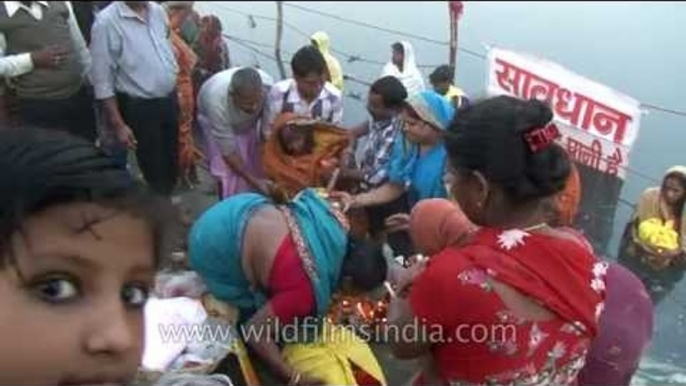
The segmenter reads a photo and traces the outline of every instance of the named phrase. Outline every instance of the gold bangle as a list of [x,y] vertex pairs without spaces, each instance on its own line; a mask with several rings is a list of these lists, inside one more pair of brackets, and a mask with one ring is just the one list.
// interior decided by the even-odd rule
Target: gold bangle
[[288,386],[294,386],[298,384],[300,382],[301,376],[300,372],[296,371],[291,375],[291,376],[288,383]]

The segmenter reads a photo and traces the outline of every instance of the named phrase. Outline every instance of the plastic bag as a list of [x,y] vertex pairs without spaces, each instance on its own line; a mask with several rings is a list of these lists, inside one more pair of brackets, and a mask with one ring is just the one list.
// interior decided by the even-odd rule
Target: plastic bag
[[648,246],[672,251],[679,248],[679,235],[674,229],[674,225],[673,221],[667,221],[663,223],[663,221],[657,218],[652,218],[639,223],[638,236],[641,241]]
[[206,375],[186,374],[169,373],[162,376],[153,386],[233,386],[231,379],[225,375],[221,374]]
[[197,300],[186,298],[163,299],[151,298],[146,304],[144,309],[145,321],[145,348],[143,358],[142,367],[147,370],[163,371],[186,349],[193,337],[189,335],[195,327],[202,325],[207,320],[207,315],[201,303]]
[[159,273],[156,278],[155,293],[161,298],[187,297],[197,299],[201,298],[203,294],[207,292],[207,286],[201,277],[195,271],[184,271],[170,272],[169,271]]
[[202,335],[193,340],[189,341],[181,354],[174,361],[168,368],[172,370],[184,370],[193,369],[201,367],[209,367],[216,364],[228,355],[237,339],[238,335],[235,329],[228,323],[222,320],[213,318],[209,318],[204,321],[200,327]]

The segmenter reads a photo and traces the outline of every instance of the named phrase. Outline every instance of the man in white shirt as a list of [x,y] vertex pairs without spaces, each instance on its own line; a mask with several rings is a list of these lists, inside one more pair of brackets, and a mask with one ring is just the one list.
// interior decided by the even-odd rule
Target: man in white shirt
[[225,198],[235,194],[250,191],[256,191],[267,194],[267,187],[264,178],[260,156],[261,134],[264,129],[265,102],[267,94],[273,83],[273,78],[262,70],[245,67],[235,67],[215,74],[201,86],[198,97],[198,121],[205,139],[205,152],[209,159],[211,174],[217,178],[221,185],[221,197]]
[[283,113],[290,112],[310,118],[321,120],[341,126],[343,118],[343,104],[341,92],[330,83],[325,81],[327,68],[326,61],[318,49],[313,46],[305,46],[296,52],[291,61],[291,67],[294,78],[284,80],[275,84],[270,91],[269,100],[268,129],[271,130],[276,117]]

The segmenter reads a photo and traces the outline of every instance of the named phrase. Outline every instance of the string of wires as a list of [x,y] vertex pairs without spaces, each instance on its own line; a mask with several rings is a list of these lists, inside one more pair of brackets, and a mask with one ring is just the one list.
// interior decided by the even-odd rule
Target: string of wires
[[[424,36],[405,32],[375,25],[366,22],[350,19],[308,7],[283,1],[283,5],[306,13],[314,14],[336,20],[341,22],[395,35],[444,46],[449,46],[448,42],[442,41]],[[383,61],[367,58],[363,56],[349,53],[339,49],[332,49],[333,52],[345,57],[348,63],[358,62],[381,66],[385,64]],[[275,17],[254,14],[249,12],[241,11],[220,3],[212,5],[227,11],[248,17],[250,20],[259,19],[273,22],[277,21]],[[686,111],[670,108],[649,103],[642,103],[640,106],[646,109],[663,113],[686,118]],[[457,47],[459,51],[474,57],[485,60],[487,56],[482,53],[462,47]],[[309,39],[309,35],[297,27],[287,22],[283,22],[284,26],[300,35]],[[423,68],[434,68],[439,65],[424,64],[419,64],[418,67]]]

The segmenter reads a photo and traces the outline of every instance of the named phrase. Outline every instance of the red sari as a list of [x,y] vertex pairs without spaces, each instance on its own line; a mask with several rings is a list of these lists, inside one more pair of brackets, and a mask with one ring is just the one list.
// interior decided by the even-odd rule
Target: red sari
[[[598,261],[590,252],[576,241],[516,230],[505,231],[488,228],[479,230],[468,245],[460,249],[448,248],[431,259],[426,269],[416,280],[409,295],[410,304],[416,316],[430,327],[440,326],[444,343],[434,344],[432,348],[434,367],[440,382],[464,385],[574,385],[579,371],[582,367],[591,341],[597,335],[597,316],[602,311],[604,295],[604,277],[607,265]],[[492,287],[491,279],[505,284],[532,298],[556,315],[553,319],[542,321],[529,321],[509,310]]]

